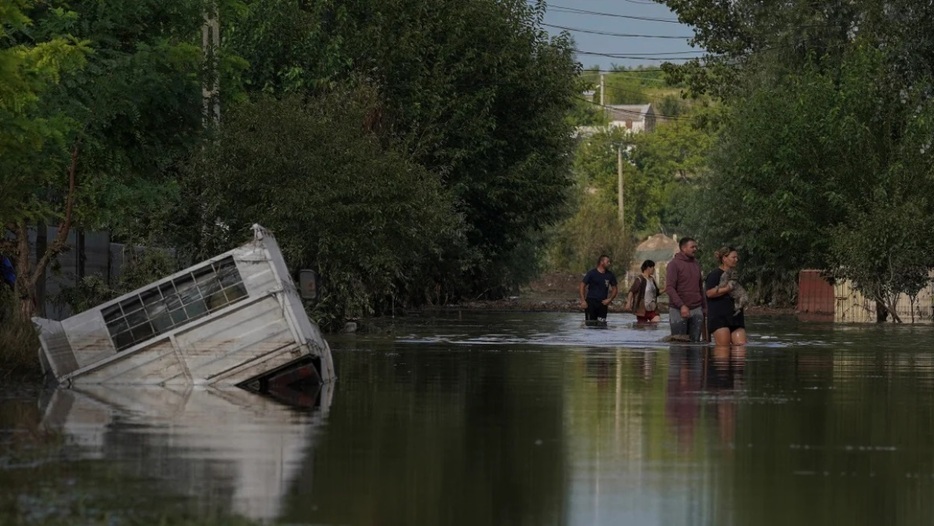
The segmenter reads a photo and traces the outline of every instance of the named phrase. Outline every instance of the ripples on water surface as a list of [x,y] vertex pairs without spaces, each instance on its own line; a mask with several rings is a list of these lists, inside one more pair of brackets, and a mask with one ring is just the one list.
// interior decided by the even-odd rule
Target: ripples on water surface
[[580,315],[553,313],[462,313],[427,319],[400,319],[383,333],[330,337],[340,380],[331,390],[282,402],[239,391],[108,388],[46,392],[0,387],[0,524],[145,524],[157,517],[196,517],[195,523],[228,524],[233,514],[255,522],[298,524],[524,524],[614,525],[929,524],[934,509],[934,365],[931,327],[834,326],[783,319],[750,320],[751,345],[734,352],[660,343],[668,327],[647,328],[621,322],[605,330],[581,328]]

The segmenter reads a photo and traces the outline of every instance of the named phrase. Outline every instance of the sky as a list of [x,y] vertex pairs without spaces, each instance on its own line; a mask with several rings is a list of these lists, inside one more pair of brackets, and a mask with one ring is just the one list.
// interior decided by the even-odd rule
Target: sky
[[679,23],[676,16],[664,5],[648,0],[547,0],[547,9],[544,21],[546,30],[557,36],[565,27],[574,38],[578,61],[586,68],[596,66],[603,70],[609,70],[614,65],[632,67],[656,67],[664,61],[678,62],[704,54],[699,48],[691,48],[688,42],[693,33],[689,26]]

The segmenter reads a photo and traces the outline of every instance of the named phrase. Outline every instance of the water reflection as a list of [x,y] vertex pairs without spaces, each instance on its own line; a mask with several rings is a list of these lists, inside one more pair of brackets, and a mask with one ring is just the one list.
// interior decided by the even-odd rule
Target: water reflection
[[79,459],[91,459],[120,467],[121,478],[163,481],[162,491],[170,495],[196,498],[192,512],[198,515],[233,514],[259,520],[272,520],[279,516],[289,488],[294,482],[311,442],[331,403],[332,387],[327,385],[318,393],[296,393],[293,399],[299,406],[291,406],[238,389],[89,386],[80,388],[54,391],[44,412],[41,425],[47,430],[61,433],[66,450]]
[[[840,327],[753,319],[753,340],[746,348],[722,349],[662,344],[654,330],[617,326],[601,331],[579,329],[579,316],[550,313],[464,316],[399,327],[395,333],[347,335],[330,339],[340,376],[333,399],[323,397],[320,410],[301,411],[245,393],[149,391],[59,393],[42,405],[48,429],[62,429],[60,437],[38,425],[35,400],[11,406],[0,391],[0,524],[7,504],[22,504],[23,484],[33,484],[39,509],[50,493],[57,497],[98,484],[122,499],[102,509],[118,513],[138,503],[154,505],[153,489],[202,499],[192,514],[199,517],[217,507],[284,524],[737,525],[927,523],[934,510],[934,447],[934,356],[929,352],[932,330]],[[4,456],[4,443],[27,444],[31,441],[52,447],[56,453],[35,464],[20,454]],[[74,482],[79,471],[90,464],[99,476]]]

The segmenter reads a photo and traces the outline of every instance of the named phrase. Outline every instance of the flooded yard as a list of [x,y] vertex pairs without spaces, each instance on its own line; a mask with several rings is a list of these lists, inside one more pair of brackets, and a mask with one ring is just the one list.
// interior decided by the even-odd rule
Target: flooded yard
[[748,319],[750,345],[731,351],[659,343],[668,327],[633,327],[630,316],[612,315],[610,329],[583,329],[577,313],[453,313],[427,318],[403,318],[375,333],[329,337],[338,381],[320,392],[270,398],[233,388],[155,388],[103,387],[57,390],[11,385],[0,386],[0,524],[315,524],[734,525],[927,523],[934,510],[934,345],[932,327],[844,326],[774,318]]

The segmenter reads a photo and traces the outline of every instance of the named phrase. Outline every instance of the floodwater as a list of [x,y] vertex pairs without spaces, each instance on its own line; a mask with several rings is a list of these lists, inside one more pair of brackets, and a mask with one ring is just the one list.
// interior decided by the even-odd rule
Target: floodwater
[[838,326],[779,318],[749,319],[750,345],[733,351],[659,343],[667,328],[637,328],[617,314],[608,329],[583,329],[577,313],[463,313],[399,320],[376,333],[329,337],[339,378],[332,388],[276,401],[239,390],[96,388],[51,391],[12,385],[0,386],[0,524],[147,524],[186,518],[185,524],[235,524],[420,525],[664,525],[929,524],[934,508],[934,327]]

